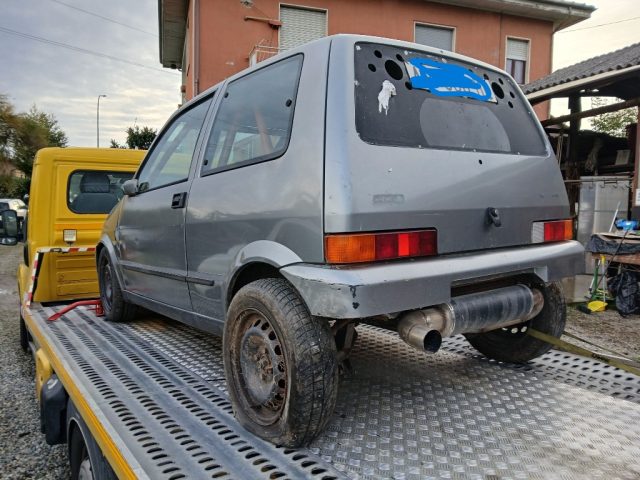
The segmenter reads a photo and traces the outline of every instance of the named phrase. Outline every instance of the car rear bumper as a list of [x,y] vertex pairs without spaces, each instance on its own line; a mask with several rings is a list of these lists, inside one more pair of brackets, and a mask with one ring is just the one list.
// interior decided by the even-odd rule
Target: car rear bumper
[[556,243],[447,256],[408,261],[369,265],[333,267],[305,264],[296,264],[282,268],[281,272],[297,289],[313,315],[331,318],[362,318],[405,311],[448,302],[451,298],[452,285],[499,276],[507,276],[519,274],[533,274],[545,282],[555,281],[581,272],[584,264],[584,248],[576,240]]

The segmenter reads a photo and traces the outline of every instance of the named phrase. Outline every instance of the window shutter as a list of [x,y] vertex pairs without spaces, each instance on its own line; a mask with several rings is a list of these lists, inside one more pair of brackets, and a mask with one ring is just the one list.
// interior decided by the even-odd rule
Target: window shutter
[[327,29],[326,12],[290,7],[281,6],[280,11],[280,19],[282,23],[280,30],[280,48],[286,50],[326,36]]
[[511,39],[507,39],[507,58],[515,60],[521,60],[526,62],[528,59],[529,42],[526,40]]
[[444,50],[453,51],[453,36],[454,30],[450,28],[439,27],[415,24],[415,43],[417,43]]

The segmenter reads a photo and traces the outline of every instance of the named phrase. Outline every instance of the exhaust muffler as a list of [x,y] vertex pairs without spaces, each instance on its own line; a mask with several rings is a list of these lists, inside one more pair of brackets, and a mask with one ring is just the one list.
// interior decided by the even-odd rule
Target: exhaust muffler
[[408,312],[401,316],[398,326],[398,333],[405,342],[420,350],[435,353],[441,346],[442,338],[464,333],[479,333],[506,327],[524,322],[533,318],[541,312],[545,300],[539,290],[519,284],[517,285],[454,297],[450,302],[425,309]]

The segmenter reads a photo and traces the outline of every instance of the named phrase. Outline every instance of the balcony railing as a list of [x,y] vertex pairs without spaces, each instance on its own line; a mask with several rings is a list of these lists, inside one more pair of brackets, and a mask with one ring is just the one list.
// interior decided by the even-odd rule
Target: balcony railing
[[284,50],[277,47],[266,45],[259,44],[254,46],[249,56],[250,67],[258,63],[274,56]]

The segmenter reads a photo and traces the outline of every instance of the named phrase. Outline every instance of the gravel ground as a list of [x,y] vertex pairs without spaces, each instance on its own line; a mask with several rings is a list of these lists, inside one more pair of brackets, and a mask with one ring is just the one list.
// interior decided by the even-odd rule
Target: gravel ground
[[52,447],[46,444],[44,437],[40,432],[38,403],[35,398],[34,365],[32,357],[28,354],[23,352],[19,345],[19,322],[18,297],[15,276],[17,266],[22,256],[22,246],[10,247],[0,246],[0,350],[2,357],[0,364],[0,479],[66,479],[70,476],[67,464],[66,446],[62,445]]
[[568,311],[568,318],[566,331],[589,341],[595,344],[600,345],[640,362],[640,316],[636,315],[621,317],[615,309],[609,309],[603,312],[588,314],[579,311],[571,306]]
[[[0,367],[0,479],[65,479],[70,477],[67,463],[66,446],[62,445],[51,447],[46,444],[39,428],[39,413],[35,395],[33,360],[30,355],[23,352],[19,346],[18,301],[15,272],[22,255],[22,246],[10,247],[0,247],[0,351],[3,357]],[[640,316],[622,317],[614,310],[588,315],[570,307],[568,316],[567,331],[640,361]]]

